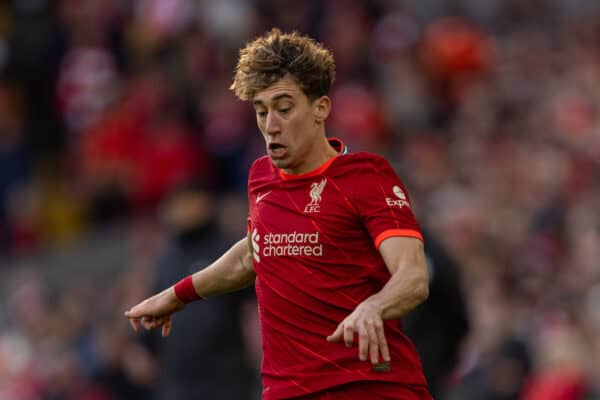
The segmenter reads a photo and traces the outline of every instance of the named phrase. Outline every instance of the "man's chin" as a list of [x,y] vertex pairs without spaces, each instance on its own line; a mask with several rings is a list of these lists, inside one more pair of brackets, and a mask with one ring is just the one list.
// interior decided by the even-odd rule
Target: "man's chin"
[[286,158],[274,158],[270,157],[270,158],[272,162],[277,168],[282,169],[286,169],[291,164],[289,160]]

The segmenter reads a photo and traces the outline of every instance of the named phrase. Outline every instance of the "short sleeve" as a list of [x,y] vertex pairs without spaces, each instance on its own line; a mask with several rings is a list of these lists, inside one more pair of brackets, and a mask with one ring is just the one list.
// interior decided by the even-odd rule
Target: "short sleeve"
[[407,190],[387,161],[380,157],[374,157],[364,164],[364,168],[360,169],[355,187],[354,202],[367,230],[372,238],[377,249],[381,242],[389,237],[398,236],[414,237],[423,240],[420,229],[411,209],[411,205]]

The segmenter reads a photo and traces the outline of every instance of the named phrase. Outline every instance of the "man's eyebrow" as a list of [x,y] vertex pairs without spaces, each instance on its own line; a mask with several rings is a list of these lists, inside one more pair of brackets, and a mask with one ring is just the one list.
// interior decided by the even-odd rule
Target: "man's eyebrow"
[[[293,98],[290,94],[286,93],[283,93],[279,94],[270,99],[272,102],[275,101],[285,98],[293,99]],[[253,105],[264,105],[264,102],[261,100],[254,100],[253,103]]]
[[271,101],[274,101],[279,100],[283,98],[287,98],[292,99],[294,98],[289,94],[287,93],[284,93],[277,95],[272,98]]

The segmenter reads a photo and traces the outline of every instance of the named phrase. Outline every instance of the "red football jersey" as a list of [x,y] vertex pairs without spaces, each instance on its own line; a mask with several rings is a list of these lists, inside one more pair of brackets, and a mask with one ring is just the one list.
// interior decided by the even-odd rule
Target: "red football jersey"
[[279,399],[304,395],[355,381],[397,382],[409,385],[425,385],[420,361],[414,346],[403,333],[400,320],[385,320],[385,332],[391,355],[390,371],[375,372],[370,361],[359,361],[357,345],[347,349],[343,343],[330,343],[325,340],[343,319],[362,301],[380,290],[389,279],[390,274],[378,250],[380,243],[390,236],[409,236],[423,239],[411,210],[410,201],[405,188],[390,166],[382,157],[366,153],[337,155],[314,171],[301,175],[288,175],[274,166],[267,156],[255,161],[250,170],[248,185],[250,211],[248,225],[254,252],[254,267],[257,274],[256,285],[263,345],[263,399]]

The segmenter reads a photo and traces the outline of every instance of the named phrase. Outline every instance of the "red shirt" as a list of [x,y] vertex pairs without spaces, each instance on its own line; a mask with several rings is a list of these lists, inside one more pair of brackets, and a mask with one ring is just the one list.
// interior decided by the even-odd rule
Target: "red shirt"
[[300,396],[352,382],[361,381],[397,382],[409,385],[425,385],[420,361],[414,346],[403,333],[400,320],[385,320],[385,331],[391,355],[391,372],[375,372],[371,363],[359,360],[357,346],[347,349],[343,343],[330,343],[325,340],[343,319],[362,301],[380,290],[391,276],[378,250],[380,243],[389,236],[409,236],[423,239],[413,215],[405,188],[388,163],[381,157],[366,153],[338,155],[314,171],[301,175],[287,175],[273,165],[267,156],[255,161],[250,170],[248,188],[250,208],[248,226],[254,249],[254,265],[257,275],[256,285],[263,345],[263,400],[278,399]]

